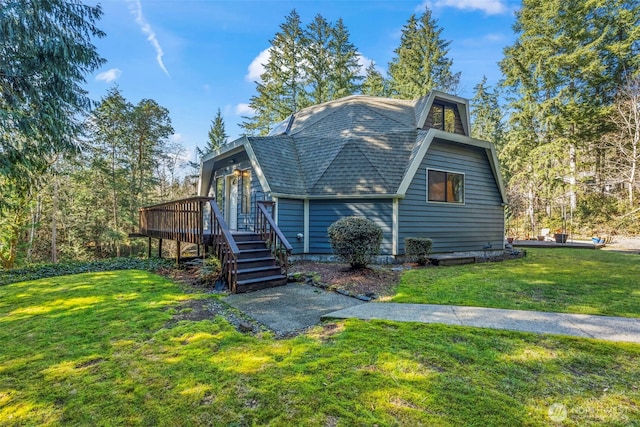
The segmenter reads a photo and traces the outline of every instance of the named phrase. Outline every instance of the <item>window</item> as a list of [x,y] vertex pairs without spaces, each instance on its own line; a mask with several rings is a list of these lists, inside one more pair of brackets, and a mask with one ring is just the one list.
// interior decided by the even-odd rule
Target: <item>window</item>
[[223,209],[224,201],[224,178],[222,177],[217,177],[216,180],[216,186],[215,195],[216,201],[220,209]]
[[437,129],[444,130],[451,133],[455,132],[455,112],[454,107],[447,105],[433,104],[431,111],[432,111],[433,121],[433,127]]
[[251,214],[251,170],[243,170],[242,173],[242,214]]
[[427,173],[427,200],[431,202],[464,203],[464,175],[459,173],[449,172],[434,170],[428,170]]

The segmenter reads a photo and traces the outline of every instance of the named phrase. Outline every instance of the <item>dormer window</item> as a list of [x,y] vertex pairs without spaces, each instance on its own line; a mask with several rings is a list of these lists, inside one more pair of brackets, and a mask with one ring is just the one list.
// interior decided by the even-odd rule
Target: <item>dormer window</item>
[[432,107],[433,123],[433,127],[448,132],[455,133],[455,112],[454,107],[448,105],[438,104],[434,103]]

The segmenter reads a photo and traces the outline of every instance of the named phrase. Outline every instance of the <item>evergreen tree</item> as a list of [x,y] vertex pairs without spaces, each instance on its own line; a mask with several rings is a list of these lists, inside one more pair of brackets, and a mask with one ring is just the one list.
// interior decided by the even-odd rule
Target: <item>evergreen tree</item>
[[263,73],[260,77],[261,81],[257,83],[257,94],[251,97],[249,105],[255,112],[254,117],[247,117],[241,126],[250,134],[266,135],[275,124],[284,119],[299,109],[306,107],[308,103],[304,86],[304,76],[300,65],[303,60],[304,39],[300,18],[294,8],[286,18],[284,23],[280,25],[280,30],[271,41],[270,54]]
[[305,32],[303,56],[302,68],[304,72],[309,102],[311,104],[317,104],[325,102],[332,99],[330,84],[330,79],[333,69],[333,57],[330,46],[332,43],[332,27],[319,13],[308,26]]
[[79,137],[83,118],[90,106],[90,100],[82,86],[85,74],[92,72],[104,63],[90,39],[105,36],[95,25],[102,13],[99,6],[86,6],[79,0],[0,0],[0,189],[0,259],[4,268],[13,268],[18,259],[28,229],[29,219],[39,188],[44,182],[44,177],[58,155],[75,154],[79,149]]
[[482,81],[474,87],[475,95],[470,101],[471,107],[471,123],[472,127],[471,132],[472,137],[493,142],[500,152],[504,139],[504,135],[505,131],[503,121],[503,116],[499,101],[499,96],[498,92],[487,85],[487,79],[484,75]]
[[437,89],[450,93],[456,93],[460,78],[460,73],[452,73],[451,68],[454,62],[447,57],[450,41],[446,41],[441,38],[442,28],[437,26],[437,20],[433,18],[430,10],[426,8],[425,13],[418,18],[413,14],[403,28],[399,47],[394,52],[395,56],[389,65],[390,86],[393,96],[402,99],[414,99],[425,95],[433,89]]
[[[105,36],[95,25],[102,13],[101,8],[85,5],[79,0],[0,0],[0,95],[0,129],[0,173],[9,175],[17,163],[29,166],[49,161],[57,154],[76,152],[78,148],[77,136],[82,127],[82,116],[90,108],[90,100],[82,86],[85,73],[91,73],[105,62],[98,54],[90,39]],[[22,174],[28,172],[28,168],[17,173]]]
[[361,91],[363,95],[375,96],[384,97],[388,96],[388,83],[380,72],[375,68],[375,62],[372,61],[366,69],[366,73],[365,77],[361,87]]
[[360,75],[361,67],[358,61],[358,53],[356,48],[350,40],[350,35],[341,18],[340,18],[331,30],[332,36],[329,42],[329,48],[331,56],[331,63],[330,72],[328,78],[330,90],[330,99],[336,99],[357,93],[360,89],[360,82],[364,78]]
[[228,136],[226,133],[224,120],[223,119],[219,107],[216,116],[212,122],[210,129],[208,133],[208,142],[204,149],[205,153],[204,154],[214,151],[218,149],[227,143]]
[[578,192],[589,190],[580,186],[577,179],[579,175],[596,177],[596,185],[602,185],[598,180],[603,151],[598,149],[602,135],[610,129],[608,116],[616,91],[624,83],[620,79],[627,73],[633,74],[639,69],[637,56],[640,37],[638,29],[639,4],[632,0],[596,0],[589,2],[555,0],[543,3],[531,0],[524,0],[514,28],[518,37],[515,43],[505,50],[505,57],[501,63],[511,100],[510,138],[505,148],[510,160],[506,165],[511,172],[512,181],[522,182],[528,180],[533,183],[528,198],[530,211],[534,210],[536,201],[548,211],[554,205],[566,205],[575,209],[578,203]]

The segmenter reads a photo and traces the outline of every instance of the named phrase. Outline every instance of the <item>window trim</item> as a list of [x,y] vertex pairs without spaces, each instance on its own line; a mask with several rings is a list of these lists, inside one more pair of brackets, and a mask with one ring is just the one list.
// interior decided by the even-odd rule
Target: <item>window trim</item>
[[[440,204],[444,204],[456,206],[461,206],[466,204],[466,173],[453,170],[444,170],[432,168],[426,168],[426,175],[425,179],[426,187],[426,202],[429,203]],[[429,200],[429,172],[431,171],[445,173],[445,181],[446,183],[447,174],[454,174],[462,176],[462,201],[446,201]],[[446,190],[446,184],[445,186],[445,192]],[[446,199],[446,193],[445,196]]]

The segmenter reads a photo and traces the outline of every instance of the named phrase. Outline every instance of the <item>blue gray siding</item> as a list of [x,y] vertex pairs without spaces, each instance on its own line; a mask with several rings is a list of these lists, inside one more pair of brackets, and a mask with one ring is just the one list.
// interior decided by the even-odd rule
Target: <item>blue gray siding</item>
[[[404,237],[428,237],[434,240],[433,253],[459,251],[482,250],[489,241],[494,249],[502,249],[504,240],[504,216],[501,197],[484,149],[453,143],[442,142],[435,140],[427,152],[406,193],[405,198],[399,200],[399,253],[404,253]],[[464,204],[442,203],[426,203],[426,174],[427,168],[456,172],[461,172],[465,174]]]
[[297,239],[297,234],[299,233],[304,234],[304,204],[303,200],[297,199],[291,199],[277,198],[278,222],[278,226],[292,246],[294,254],[302,254],[304,251],[304,239]]
[[365,217],[373,221],[383,229],[383,241],[381,247],[381,254],[388,255],[392,253],[392,199],[373,199],[364,201],[332,200],[310,200],[309,205],[309,254],[333,254],[327,234],[328,227],[338,219],[348,216],[358,216]]

